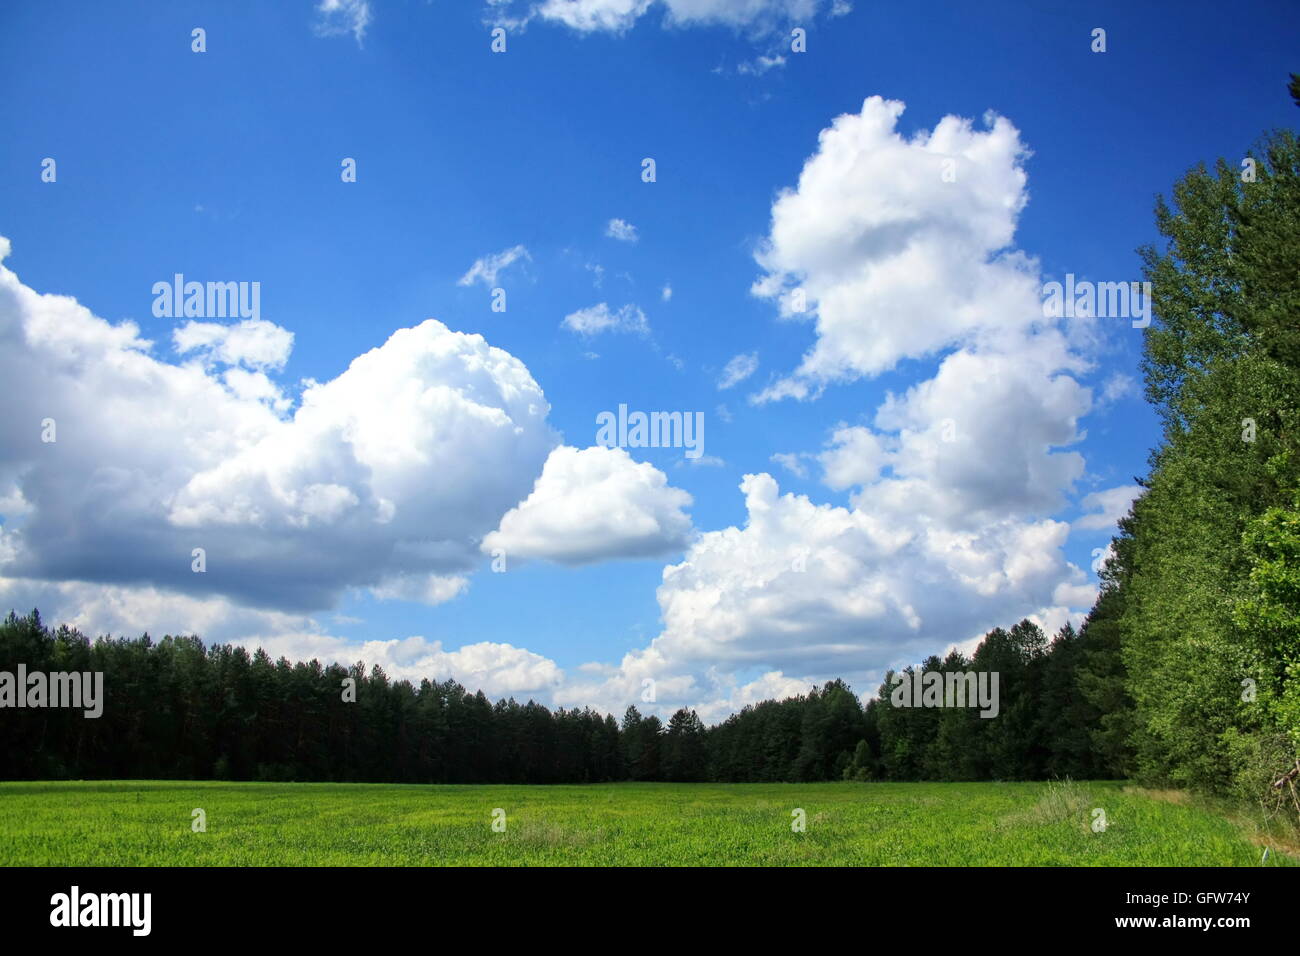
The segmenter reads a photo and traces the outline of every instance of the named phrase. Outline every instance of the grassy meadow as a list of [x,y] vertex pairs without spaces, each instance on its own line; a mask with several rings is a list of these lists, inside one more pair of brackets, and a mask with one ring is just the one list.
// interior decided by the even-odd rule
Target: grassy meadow
[[[434,786],[143,781],[0,783],[0,865],[214,866],[313,865],[778,865],[1083,865],[1260,866],[1262,846],[1239,825],[1204,809],[1115,783],[621,784],[574,786]],[[192,832],[192,810],[206,813],[206,832]],[[1295,865],[1296,860],[1273,851],[1264,865]],[[505,831],[492,829],[493,810],[505,810]],[[792,831],[795,808],[804,810],[805,831]],[[1106,828],[1093,832],[1094,809],[1105,811]]]

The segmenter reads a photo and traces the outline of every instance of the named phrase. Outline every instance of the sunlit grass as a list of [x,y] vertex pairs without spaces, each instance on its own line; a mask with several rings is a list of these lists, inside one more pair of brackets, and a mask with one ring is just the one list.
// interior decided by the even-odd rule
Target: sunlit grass
[[[1118,783],[630,784],[537,787],[121,781],[101,782],[0,783],[0,865],[417,865],[1168,865],[1173,866],[1260,865],[1261,850],[1239,826],[1205,808],[1156,799]],[[193,809],[206,811],[206,833],[191,832]],[[492,831],[492,810],[505,810],[505,832]],[[1294,865],[1296,861],[1274,850],[1265,865]],[[792,832],[795,808],[805,811],[806,831]],[[1104,811],[1105,829],[1094,830],[1095,810]]]

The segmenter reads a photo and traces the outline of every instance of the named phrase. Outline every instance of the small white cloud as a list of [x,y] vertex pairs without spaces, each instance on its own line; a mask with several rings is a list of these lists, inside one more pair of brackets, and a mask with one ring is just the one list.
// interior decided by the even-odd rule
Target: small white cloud
[[496,285],[498,274],[520,259],[531,261],[531,257],[527,249],[521,244],[498,253],[478,258],[468,271],[458,281],[458,285],[468,286],[477,280],[490,287]]
[[801,458],[812,457],[805,454],[793,453],[776,453],[771,456],[772,461],[779,464],[799,478],[808,478],[808,471]]
[[602,302],[597,305],[576,311],[566,316],[562,322],[562,327],[585,336],[591,336],[608,331],[631,332],[642,334],[648,333],[649,329],[646,317],[640,308],[631,304],[625,305],[616,312],[612,312],[607,303]]
[[465,576],[412,573],[392,576],[369,590],[379,600],[398,600],[413,601],[433,606],[447,602],[465,592],[469,586],[469,581]]
[[692,467],[722,467],[726,465],[725,460],[719,457],[710,455],[702,455],[696,458],[684,458],[678,461],[677,466],[688,465]]
[[782,55],[778,54],[772,56],[760,55],[752,61],[742,62],[737,66],[737,72],[743,75],[761,75],[774,68],[784,66],[787,59]]
[[671,285],[665,284],[661,293],[661,299],[666,302],[672,299],[673,291]]
[[636,227],[622,219],[614,218],[608,221],[605,236],[621,241],[634,243],[638,241],[639,237]]
[[756,352],[738,354],[727,363],[717,384],[718,390],[726,390],[745,380],[757,370],[759,362]]
[[668,485],[666,475],[648,463],[636,463],[624,449],[599,446],[581,449],[561,445],[551,452],[531,494],[502,518],[499,529],[486,536],[481,547],[485,554],[501,548],[508,557],[548,560],[571,565],[621,558],[645,558],[665,555],[685,547],[693,525],[684,510],[693,501],[687,492]]
[[236,365],[242,364],[257,369],[282,369],[291,353],[294,337],[293,333],[269,321],[258,319],[249,319],[233,325],[209,322],[189,321],[173,331],[173,343],[178,355],[198,352],[205,361]]
[[1114,373],[1103,383],[1099,401],[1101,405],[1108,405],[1128,396],[1138,394],[1136,381],[1130,376],[1122,373]]

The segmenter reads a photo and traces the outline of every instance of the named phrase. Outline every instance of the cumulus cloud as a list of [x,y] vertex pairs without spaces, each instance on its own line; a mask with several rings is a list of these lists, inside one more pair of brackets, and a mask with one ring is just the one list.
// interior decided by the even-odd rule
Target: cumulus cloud
[[747,515],[745,525],[699,534],[681,562],[666,568],[657,594],[664,629],[647,647],[628,653],[618,665],[568,680],[557,700],[596,700],[615,712],[637,701],[644,679],[655,680],[659,713],[684,705],[725,710],[745,672],[760,673],[779,686],[802,687],[837,676],[850,680],[860,692],[872,691],[886,668],[917,660],[952,643],[954,635],[973,637],[1026,616],[1064,621],[1072,610],[1059,602],[1083,598],[1084,573],[1066,562],[1062,550],[1070,526],[1060,521],[992,521],[975,530],[957,531],[929,522],[922,514],[879,514],[859,508],[814,504],[807,496],[783,494],[770,474],[750,475],[741,484]]
[[[857,422],[833,426],[820,452],[784,452],[772,458],[800,476],[816,461],[828,488],[847,493],[847,507],[782,493],[769,474],[748,474],[742,483],[747,515],[744,525],[699,534],[680,563],[667,568],[657,594],[664,628],[654,640],[616,665],[572,680],[563,693],[634,702],[642,680],[655,680],[661,713],[687,703],[708,710],[735,704],[738,688],[759,677],[788,687],[841,675],[869,693],[884,671],[954,645],[968,647],[989,629],[1029,617],[1052,629],[1081,616],[1096,595],[1095,584],[1063,554],[1072,526],[1055,518],[1084,472],[1081,421],[1093,409],[1093,393],[1078,381],[1093,366],[1068,330],[1042,318],[1037,263],[1011,246],[1017,218],[1027,196],[1020,136],[1007,120],[988,116],[982,131],[955,116],[907,139],[895,130],[903,105],[871,97],[860,113],[839,117],[822,134],[795,187],[780,194],[773,207],[772,230],[757,258],[767,271],[754,288],[793,318],[800,291],[816,321],[816,342],[796,370],[756,397],[814,399],[828,384],[878,376],[909,359],[931,363],[932,372],[899,394],[891,392]],[[1099,498],[1088,503],[1107,513],[1114,501]],[[944,177],[949,158],[957,176]]]
[[607,303],[602,302],[597,305],[576,311],[566,316],[561,323],[563,328],[584,336],[593,336],[607,331],[628,332],[645,335],[649,330],[648,321],[642,310],[634,304],[628,304],[612,312]]
[[615,218],[608,221],[605,236],[621,241],[635,243],[639,238],[637,230],[635,226],[621,219]]
[[527,249],[521,244],[507,249],[495,254],[491,254],[477,259],[470,268],[458,281],[459,286],[468,286],[478,281],[489,287],[495,286],[499,274],[517,261],[531,261],[531,257]]
[[805,162],[796,188],[784,190],[773,205],[770,233],[755,257],[766,272],[754,285],[753,292],[778,304],[784,317],[813,319],[817,340],[796,370],[756,396],[759,401],[816,396],[826,384],[880,374],[906,358],[923,358],[960,344],[980,344],[1020,335],[1042,321],[1037,264],[1010,247],[1018,215],[1027,200],[1026,177],[1021,164],[1027,152],[1010,121],[990,114],[979,131],[968,120],[948,115],[931,131],[905,138],[896,128],[905,105],[873,96],[865,101],[860,113],[840,115],[820,136],[817,152]]
[[[1041,315],[1037,264],[1010,244],[1026,192],[1019,135],[1009,122],[990,116],[980,130],[953,116],[908,139],[895,131],[903,105],[874,98],[824,131],[795,188],[778,196],[755,290],[796,318],[794,291],[804,292],[817,339],[801,364],[758,399],[813,398],[830,384],[879,375],[909,358],[926,363],[921,380],[828,430],[822,447],[775,457],[795,471],[815,462],[842,505],[782,492],[770,474],[744,476],[744,521],[702,534],[691,529],[688,495],[620,449],[555,447],[540,390],[516,359],[434,322],[400,332],[325,386],[310,386],[290,418],[252,378],[233,386],[196,361],[177,367],[155,361],[134,326],[99,321],[70,300],[37,296],[0,272],[0,373],[18,382],[17,395],[38,395],[0,427],[0,498],[25,514],[18,529],[0,534],[0,574],[88,579],[73,562],[130,571],[164,550],[188,572],[189,546],[200,543],[251,578],[267,573],[266,589],[294,595],[308,580],[333,595],[343,584],[437,602],[461,591],[471,548],[570,564],[685,550],[656,590],[663,627],[655,638],[614,663],[592,662],[567,675],[518,647],[487,645],[479,672],[505,684],[543,684],[550,702],[622,712],[630,703],[662,714],[690,705],[712,720],[753,699],[802,692],[813,683],[840,675],[869,692],[882,673],[1026,616],[1052,626],[1076,617],[1096,588],[1063,554],[1071,525],[1054,517],[1086,469],[1075,446],[1094,398],[1077,380],[1091,368],[1074,338]],[[640,308],[602,304],[567,316],[563,326],[581,334],[648,330]],[[91,447],[84,466],[52,449],[38,445],[33,421],[64,411]],[[385,661],[467,667],[476,662],[419,639],[381,643]],[[285,647],[331,646],[328,634],[288,619]],[[1112,512],[1115,501],[1098,492],[1078,528]],[[182,431],[173,409],[198,407]],[[83,410],[94,393],[106,396],[105,409]],[[130,445],[112,416],[133,422]],[[646,680],[654,683],[656,703],[641,702]],[[430,473],[438,476],[432,501],[424,501]],[[246,605],[261,596],[245,587],[237,595]]]
[[[110,324],[68,297],[37,294],[0,265],[0,374],[10,395],[0,430],[0,498],[23,502],[23,520],[0,528],[0,576],[158,587],[195,595],[222,595],[247,605],[292,610],[328,607],[349,587],[379,587],[407,576],[458,575],[481,562],[477,544],[528,491],[558,437],[546,422],[549,405],[523,363],[479,337],[455,332],[433,319],[396,333],[325,384],[308,383],[294,412],[286,415],[273,385],[264,377],[219,375],[200,363],[170,364],[154,357],[133,323]],[[206,572],[192,572],[192,549],[205,549]],[[55,421],[57,441],[41,442],[42,421]]]
[[176,352],[183,355],[195,353],[205,361],[236,365],[241,364],[260,370],[283,368],[291,352],[294,338],[293,333],[269,321],[258,319],[249,319],[233,325],[209,322],[188,321],[173,331],[173,341]]
[[1045,336],[1016,354],[958,351],[943,360],[935,377],[918,383],[901,396],[891,394],[875,413],[876,428],[853,426],[837,428],[821,458],[828,486],[838,489],[859,486],[854,499],[863,507],[918,510],[934,521],[967,526],[997,517],[1033,517],[1052,513],[1064,504],[1064,496],[1084,472],[1084,457],[1064,448],[1080,440],[1078,422],[1091,408],[1090,392],[1059,368],[1078,364],[1064,350],[1059,338]]
[[500,548],[510,558],[538,559],[573,565],[613,559],[658,557],[682,550],[691,532],[691,520],[684,510],[693,503],[689,493],[668,485],[666,475],[648,463],[636,463],[624,449],[599,446],[584,449],[562,446],[552,450],[531,494],[503,517],[499,529],[485,538],[481,549],[488,554]]
[[725,366],[717,384],[718,390],[725,390],[732,387],[751,376],[758,368],[758,360],[757,353],[743,353],[735,356]]

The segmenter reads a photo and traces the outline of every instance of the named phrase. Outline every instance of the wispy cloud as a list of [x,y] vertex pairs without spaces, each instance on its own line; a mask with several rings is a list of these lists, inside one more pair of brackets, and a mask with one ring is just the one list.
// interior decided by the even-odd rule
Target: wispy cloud
[[531,261],[531,257],[527,249],[522,245],[517,245],[504,251],[477,259],[471,267],[457,282],[462,286],[468,286],[478,280],[489,286],[495,285],[499,273],[520,259]]
[[634,304],[628,304],[616,311],[611,311],[607,303],[603,302],[596,305],[570,313],[563,320],[562,327],[585,336],[590,336],[609,331],[632,332],[645,335],[649,330],[647,319],[642,310]]
[[352,34],[360,46],[362,44],[366,30],[371,21],[371,12],[368,0],[319,0],[315,10],[315,19],[312,25],[314,32],[319,36],[332,36]]
[[750,377],[757,369],[759,364],[757,353],[740,353],[730,360],[724,368],[717,386],[719,390],[725,390],[730,388]]

